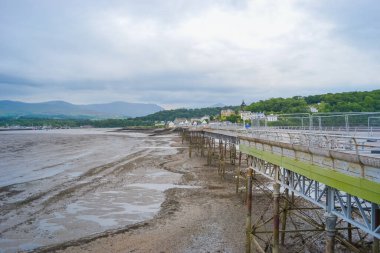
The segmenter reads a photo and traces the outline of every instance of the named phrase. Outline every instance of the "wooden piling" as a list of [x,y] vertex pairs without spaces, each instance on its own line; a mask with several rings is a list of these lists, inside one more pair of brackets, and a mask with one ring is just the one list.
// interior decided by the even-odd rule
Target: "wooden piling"
[[208,143],[207,156],[207,165],[208,165],[210,166],[212,162],[212,156],[211,143],[209,137],[207,143]]
[[348,231],[347,229],[348,237],[348,242],[351,243],[352,243],[352,227],[351,223],[347,222]]
[[204,157],[205,141],[205,138],[202,134],[201,136],[201,157]]
[[240,193],[239,192],[240,180],[240,167],[237,167],[236,174],[236,194]]

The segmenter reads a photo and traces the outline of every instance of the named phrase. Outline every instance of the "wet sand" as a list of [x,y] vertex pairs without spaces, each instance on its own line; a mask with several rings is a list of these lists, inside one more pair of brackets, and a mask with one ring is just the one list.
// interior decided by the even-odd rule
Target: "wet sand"
[[[86,159],[78,160],[80,167],[60,171],[56,176],[17,183],[1,188],[1,209],[2,219],[0,225],[2,232],[0,239],[1,248],[0,252],[15,252],[22,249],[40,252],[243,252],[245,240],[244,224],[245,220],[244,204],[235,194],[232,173],[223,181],[218,175],[217,168],[205,166],[205,160],[195,157],[188,159],[187,147],[176,134],[148,136],[144,134],[135,133],[128,136],[128,143],[134,143],[125,156],[115,151],[110,162],[105,164],[99,163],[96,152],[91,154],[92,162],[86,167]],[[114,134],[121,135],[126,133],[120,132]],[[108,133],[104,138],[111,138]]]
[[[120,155],[117,150],[110,152],[114,158],[107,163],[94,159],[89,167],[81,167],[88,159],[79,160],[80,168],[72,168],[55,175],[55,181],[48,177],[8,186],[0,188],[1,216],[0,252],[16,252],[14,245],[20,250],[27,247],[34,252],[86,253],[93,252],[245,252],[245,229],[246,209],[241,197],[235,193],[234,166],[226,164],[227,173],[223,180],[217,172],[217,166],[206,166],[206,160],[193,152],[193,157],[189,159],[187,144],[182,144],[179,136],[174,133],[163,132],[159,134],[145,133],[116,132],[117,138],[126,138],[126,150],[122,150]],[[253,223],[258,224],[268,220],[273,212],[271,187],[266,178],[256,175],[253,196]],[[324,252],[324,232],[304,236],[291,234],[286,237],[282,252]],[[303,219],[293,216],[287,229],[309,228]],[[310,210],[301,212],[307,217],[322,221],[323,210]],[[295,202],[297,206],[314,207],[296,196]],[[271,243],[271,234],[263,235],[262,247]],[[270,231],[273,224],[269,223],[260,229]],[[336,252],[348,252],[338,243]],[[90,157],[96,157],[97,147]],[[108,134],[102,138],[113,140]],[[79,172],[73,176],[73,170]]]
[[174,172],[182,175],[179,184],[197,187],[191,188],[173,188],[165,191],[165,199],[158,214],[153,218],[140,223],[115,230],[111,230],[106,232],[38,250],[37,252],[245,252],[245,208],[240,198],[236,196],[233,180],[233,174],[228,174],[224,180],[218,175],[216,167],[209,167],[205,165],[206,160],[195,157],[189,160],[186,145],[181,144],[177,136],[173,134],[172,138],[175,142],[170,145],[183,148],[176,154],[165,156],[165,161],[157,164],[157,157],[151,156],[144,159],[144,164],[151,164],[151,166],[158,166],[170,172]]

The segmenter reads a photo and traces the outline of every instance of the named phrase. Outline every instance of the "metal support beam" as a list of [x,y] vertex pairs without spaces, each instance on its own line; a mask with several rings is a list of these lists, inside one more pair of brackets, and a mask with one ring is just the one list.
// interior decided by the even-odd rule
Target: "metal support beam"
[[[285,231],[286,229],[287,218],[287,214],[289,209],[289,190],[290,189],[286,188],[284,193],[285,195],[285,206],[282,214],[281,225],[282,231]],[[284,245],[285,241],[285,232],[282,232],[281,235],[281,245]]]
[[325,214],[326,230],[326,247],[325,252],[328,253],[334,253],[335,243],[336,226],[337,216],[333,214],[329,213],[327,213]]

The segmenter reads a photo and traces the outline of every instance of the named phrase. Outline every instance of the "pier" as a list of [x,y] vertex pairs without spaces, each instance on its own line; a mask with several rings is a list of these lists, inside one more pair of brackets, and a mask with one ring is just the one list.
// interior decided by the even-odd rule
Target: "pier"
[[[336,252],[337,246],[346,248],[352,252],[379,252],[380,224],[380,129],[368,128],[350,129],[347,123],[343,128],[321,129],[320,124],[316,129],[311,126],[287,128],[262,126],[248,129],[241,125],[211,125],[181,129],[182,140],[188,142],[190,158],[195,155],[206,159],[208,165],[214,165],[222,178],[228,176],[233,177],[236,182],[236,193],[241,196],[247,206],[246,221],[246,252],[290,252],[303,252],[312,250],[316,241],[322,241],[325,252]],[[255,194],[259,194],[261,200],[264,196],[269,204],[265,209],[259,199],[255,199]],[[291,246],[287,245],[291,241],[293,242]]]

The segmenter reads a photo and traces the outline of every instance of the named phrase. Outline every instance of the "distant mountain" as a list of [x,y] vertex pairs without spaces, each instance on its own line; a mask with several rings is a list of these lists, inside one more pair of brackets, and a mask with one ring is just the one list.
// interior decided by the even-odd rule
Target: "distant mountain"
[[18,117],[22,116],[31,117],[47,117],[70,118],[70,117],[77,118],[108,118],[131,117],[139,117],[154,113],[163,110],[163,108],[155,104],[132,103],[122,102],[117,102],[102,104],[76,105],[62,101],[53,101],[38,103],[27,103],[15,101],[4,100],[0,100],[0,117]]
[[208,107],[212,108],[221,108],[227,106],[221,103],[218,103],[210,106]]

